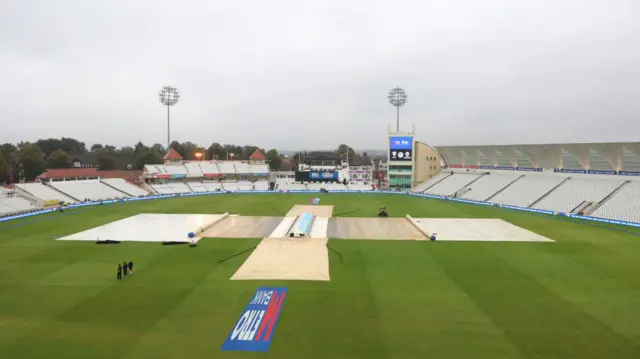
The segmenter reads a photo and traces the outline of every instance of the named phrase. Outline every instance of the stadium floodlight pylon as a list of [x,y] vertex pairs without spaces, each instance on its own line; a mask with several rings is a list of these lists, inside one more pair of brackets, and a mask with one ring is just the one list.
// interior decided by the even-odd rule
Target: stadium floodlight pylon
[[175,105],[179,102],[180,98],[180,93],[176,87],[168,86],[164,86],[159,93],[159,99],[162,104],[167,107],[167,151],[170,147],[171,142],[170,139],[170,107]]
[[407,95],[405,91],[398,86],[392,89],[391,89],[388,95],[388,99],[390,104],[397,108],[397,121],[396,132],[399,132],[399,111],[400,107],[405,105],[407,101]]

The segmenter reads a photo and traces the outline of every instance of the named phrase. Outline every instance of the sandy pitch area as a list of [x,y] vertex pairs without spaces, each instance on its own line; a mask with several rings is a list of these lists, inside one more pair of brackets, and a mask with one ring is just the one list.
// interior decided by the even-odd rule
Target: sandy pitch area
[[297,216],[301,215],[305,213],[311,213],[315,216],[320,217],[332,217],[333,210],[333,206],[327,205],[296,205],[285,215],[288,217],[293,216]]
[[227,238],[263,238],[269,236],[282,220],[281,217],[240,216],[239,216],[228,216],[201,234],[202,237]]
[[327,239],[293,238],[265,238],[231,278],[231,280],[305,280],[330,281],[327,243]]
[[345,239],[386,240],[423,240],[427,237],[409,221],[405,218],[332,218],[329,220],[328,233],[328,238]]
[[[263,240],[231,278],[231,280],[305,280],[330,281],[328,250],[326,245],[328,238],[285,238],[264,238]],[[287,213],[286,217],[298,216],[304,213],[310,213],[318,217],[332,217],[333,206],[307,205],[296,205]]]

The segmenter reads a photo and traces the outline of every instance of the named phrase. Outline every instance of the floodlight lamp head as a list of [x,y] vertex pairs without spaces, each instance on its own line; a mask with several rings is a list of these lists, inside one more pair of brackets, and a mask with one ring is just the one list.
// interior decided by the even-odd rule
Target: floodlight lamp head
[[159,99],[162,104],[166,106],[172,106],[179,102],[180,98],[180,94],[177,88],[169,86],[165,86],[160,90],[159,95]]
[[408,97],[406,93],[402,88],[398,87],[391,89],[388,95],[389,103],[395,107],[399,107],[405,105],[407,101],[407,97]]

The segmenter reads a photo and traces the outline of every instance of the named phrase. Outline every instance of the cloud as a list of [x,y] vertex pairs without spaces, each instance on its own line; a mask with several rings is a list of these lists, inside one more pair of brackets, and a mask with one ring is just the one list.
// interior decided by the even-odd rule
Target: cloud
[[8,0],[0,14],[0,69],[3,118],[0,142],[30,140],[45,137],[71,136],[89,143],[132,144],[140,140],[146,143],[166,143],[166,110],[158,103],[157,92],[162,85],[178,86],[182,94],[181,102],[172,109],[172,138],[207,145],[212,142],[253,144],[284,149],[332,148],[343,142],[358,148],[384,148],[387,126],[395,126],[395,109],[386,102],[386,92],[397,85],[406,89],[410,99],[400,112],[403,129],[416,125],[418,139],[437,145],[527,143],[635,140],[632,135],[640,130],[640,72],[636,69],[640,59],[640,5],[635,1],[602,2],[593,0],[512,2],[507,0],[407,1],[332,1],[314,2],[286,1],[102,1]]

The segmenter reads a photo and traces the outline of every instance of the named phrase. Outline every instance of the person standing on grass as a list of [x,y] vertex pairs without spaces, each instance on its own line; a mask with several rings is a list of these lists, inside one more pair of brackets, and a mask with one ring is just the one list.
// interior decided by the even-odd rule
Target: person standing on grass
[[118,265],[117,272],[117,280],[121,280],[122,278],[122,267],[119,263]]
[[128,266],[126,262],[127,261],[124,261],[123,268],[124,272],[124,276],[127,276],[128,274]]
[[133,262],[131,261],[129,261],[128,266],[129,271],[130,275],[133,275]]

